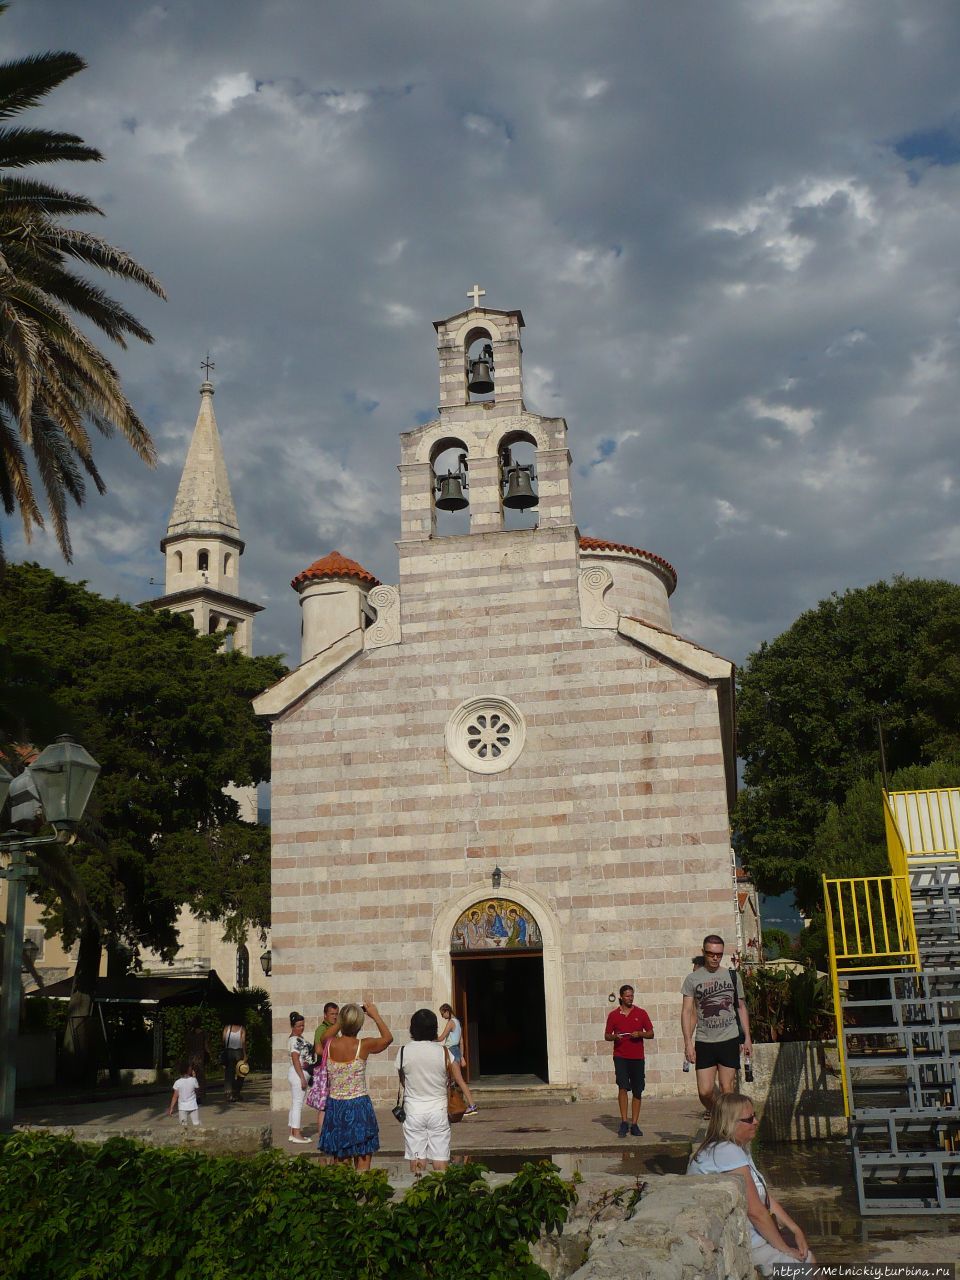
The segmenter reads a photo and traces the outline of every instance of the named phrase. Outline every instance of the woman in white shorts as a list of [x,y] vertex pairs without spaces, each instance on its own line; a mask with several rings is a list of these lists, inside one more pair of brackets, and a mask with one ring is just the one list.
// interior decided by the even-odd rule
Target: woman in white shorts
[[[800,1227],[770,1193],[765,1180],[753,1160],[749,1146],[756,1133],[757,1117],[752,1100],[747,1095],[733,1093],[719,1096],[714,1103],[705,1139],[690,1161],[687,1174],[732,1173],[742,1178],[745,1186],[747,1215],[749,1220],[753,1264],[763,1276],[771,1275],[773,1265],[800,1262],[814,1264],[816,1260]],[[784,1229],[792,1236],[793,1245],[783,1236]]]
[[441,1171],[447,1168],[450,1156],[450,1124],[447,1111],[448,1101],[447,1066],[449,1062],[451,1075],[469,1100],[470,1096],[458,1064],[452,1060],[442,1044],[437,1042],[438,1024],[436,1015],[430,1009],[420,1009],[413,1014],[410,1024],[411,1043],[404,1045],[398,1057],[398,1067],[404,1086],[404,1107],[406,1115],[403,1125],[406,1157],[414,1174],[422,1174],[428,1161],[434,1170]]

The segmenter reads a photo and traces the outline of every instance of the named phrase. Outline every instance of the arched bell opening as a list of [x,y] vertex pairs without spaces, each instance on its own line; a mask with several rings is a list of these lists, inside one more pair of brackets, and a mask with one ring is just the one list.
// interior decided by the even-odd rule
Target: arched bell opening
[[525,432],[511,432],[504,436],[498,444],[503,525],[504,530],[531,529],[538,527],[538,510],[539,500],[537,474],[537,451],[535,439]]
[[449,536],[466,534],[470,531],[469,509],[469,471],[467,446],[459,439],[449,437],[437,442],[431,452],[432,482],[435,517],[435,536]]
[[464,349],[465,358],[464,365],[466,384],[466,399],[468,403],[492,401],[495,393],[495,371],[492,336],[486,329],[476,328],[469,331],[465,338]]
[[203,549],[198,552],[197,559],[197,568],[198,572],[205,573],[209,571],[209,553],[207,549]]

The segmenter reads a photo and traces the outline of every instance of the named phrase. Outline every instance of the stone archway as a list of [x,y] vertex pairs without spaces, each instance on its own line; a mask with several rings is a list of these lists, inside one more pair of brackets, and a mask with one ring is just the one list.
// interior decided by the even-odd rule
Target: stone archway
[[534,957],[535,948],[522,948],[507,948],[505,938],[502,955],[517,957],[512,963],[542,963],[547,1075],[551,1085],[567,1085],[568,1075],[564,1016],[564,991],[559,926],[555,915],[547,902],[538,894],[505,878],[501,886],[494,894],[488,886],[477,884],[465,890],[442,906],[435,917],[432,939],[432,968],[434,1008],[453,999],[455,954],[451,948],[452,933],[463,914],[473,908],[483,911],[495,899],[505,899],[523,909],[535,923],[539,931],[541,946]]

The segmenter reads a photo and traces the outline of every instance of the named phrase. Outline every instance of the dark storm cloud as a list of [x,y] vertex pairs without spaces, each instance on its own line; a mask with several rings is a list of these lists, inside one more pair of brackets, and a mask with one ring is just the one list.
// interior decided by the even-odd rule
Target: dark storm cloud
[[[70,175],[109,214],[103,230],[162,277],[170,302],[123,296],[156,332],[156,346],[119,355],[128,390],[155,434],[163,463],[151,474],[118,444],[100,454],[111,491],[72,518],[77,576],[132,600],[156,594],[162,537],[196,411],[200,360],[209,347],[216,362],[216,407],[244,538],[243,592],[268,606],[257,622],[257,649],[297,652],[297,607],[288,579],[333,546],[393,581],[399,504],[397,434],[433,414],[438,394],[432,320],[461,310],[476,279],[491,306],[524,310],[527,405],[568,419],[575,464],[575,511],[582,530],[650,547],[679,568],[674,620],[681,631],[737,660],[828,592],[897,572],[957,577],[956,379],[959,305],[956,69],[960,15],[953,3],[779,0],[719,4],[495,0],[484,5],[264,3],[18,3],[0,24],[7,55],[52,47],[76,48],[91,65],[37,113],[102,147],[108,162]],[[55,552],[42,540],[32,553],[60,568]]]

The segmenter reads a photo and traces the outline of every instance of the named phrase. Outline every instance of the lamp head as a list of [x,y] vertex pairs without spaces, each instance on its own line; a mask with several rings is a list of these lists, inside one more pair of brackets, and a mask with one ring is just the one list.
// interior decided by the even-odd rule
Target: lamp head
[[58,831],[72,832],[78,826],[101,768],[84,748],[73,741],[69,735],[60,735],[54,743],[44,749],[28,769],[36,786],[45,819]]

